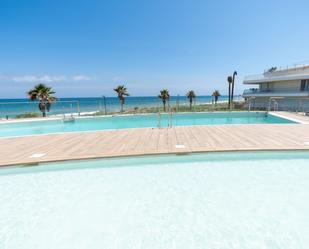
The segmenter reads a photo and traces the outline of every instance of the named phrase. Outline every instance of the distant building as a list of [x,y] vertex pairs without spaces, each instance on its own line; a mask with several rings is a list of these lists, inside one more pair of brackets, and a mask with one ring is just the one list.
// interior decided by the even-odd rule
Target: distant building
[[243,96],[247,101],[248,105],[254,108],[259,108],[269,110],[307,111],[309,111],[309,64],[304,64],[283,68],[278,68],[274,67],[267,70],[262,74],[256,75],[246,76],[243,83],[247,85],[256,86],[244,91]]

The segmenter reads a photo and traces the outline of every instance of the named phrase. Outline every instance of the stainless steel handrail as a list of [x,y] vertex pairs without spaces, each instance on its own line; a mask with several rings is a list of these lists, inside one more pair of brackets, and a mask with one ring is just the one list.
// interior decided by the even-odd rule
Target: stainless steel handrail
[[159,110],[158,111],[157,127],[160,128],[161,128],[161,114]]
[[171,128],[172,128],[173,124],[173,111],[171,106],[169,106],[169,118],[168,127]]

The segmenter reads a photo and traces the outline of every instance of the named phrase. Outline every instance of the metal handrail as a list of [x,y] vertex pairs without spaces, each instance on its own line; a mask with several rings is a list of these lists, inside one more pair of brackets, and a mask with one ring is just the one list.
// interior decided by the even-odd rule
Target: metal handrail
[[294,88],[290,87],[291,88],[285,88],[267,89],[257,89],[259,88],[245,89],[243,93],[244,94],[249,94],[272,93],[304,93],[309,92],[309,90],[305,90],[303,91],[295,89],[295,86]]
[[169,118],[168,127],[171,128],[172,128],[173,124],[173,111],[171,106],[169,106],[169,112],[168,116],[169,114]]
[[[41,102],[36,100],[32,101],[28,100],[30,101],[5,101],[7,102],[1,101],[0,104],[0,118],[4,117],[7,119],[10,117],[16,118],[15,117],[22,114],[33,113],[40,113],[40,111],[37,105]],[[77,114],[80,115],[80,105],[79,100],[57,100],[52,103],[52,107],[49,113],[51,113],[55,115],[60,115],[64,113],[72,113],[73,107],[77,109]]]
[[157,126],[159,128],[161,128],[161,115],[160,111],[158,111],[158,115]]
[[292,75],[296,76],[300,76],[304,75],[304,76],[308,75],[309,64],[304,64],[302,65],[298,65],[283,67],[279,67],[277,68],[273,71],[266,70],[263,72],[265,73],[248,75],[244,77],[244,81],[260,80],[264,80],[268,79],[271,80],[278,77],[287,77]]

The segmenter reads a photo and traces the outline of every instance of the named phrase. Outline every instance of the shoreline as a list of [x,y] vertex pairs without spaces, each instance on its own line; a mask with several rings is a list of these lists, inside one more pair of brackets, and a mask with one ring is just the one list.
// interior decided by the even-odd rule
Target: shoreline
[[[100,109],[92,111],[78,112],[68,112],[56,114],[47,115],[47,117],[42,117],[38,111],[34,113],[39,115],[36,117],[24,117],[19,118],[15,117],[14,118],[10,117],[9,119],[5,118],[0,118],[0,123],[11,123],[16,122],[33,121],[56,120],[73,117],[76,118],[83,118],[101,116],[109,116],[130,115],[155,114],[159,112],[164,113],[162,109],[163,105],[159,106],[161,107],[150,105],[152,106],[143,106],[137,109],[133,108],[129,108],[122,113],[118,112],[107,112],[107,114],[104,114],[104,110],[100,110]],[[188,110],[177,111],[174,109],[189,108],[189,104],[187,103],[179,104],[179,107],[173,105],[172,107],[175,111],[172,112],[199,112],[197,113],[206,112],[212,112],[217,110],[207,110],[202,111],[194,110],[198,107],[202,107],[204,106],[208,107],[212,106],[217,107],[223,107],[219,105],[227,104],[228,102],[227,100],[217,101],[217,106],[213,103],[206,102],[193,105],[192,111]],[[244,99],[240,101],[235,101],[235,103],[244,103]],[[23,115],[31,114],[30,112],[26,112],[18,115]],[[168,114],[168,111],[164,112]]]

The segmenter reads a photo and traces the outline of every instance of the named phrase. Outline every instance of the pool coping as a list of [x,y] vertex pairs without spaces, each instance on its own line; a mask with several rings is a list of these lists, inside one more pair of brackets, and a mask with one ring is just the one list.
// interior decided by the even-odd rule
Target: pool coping
[[269,114],[270,114],[277,117],[292,121],[296,123],[303,124],[309,124],[309,119],[308,117],[308,121],[304,121],[300,119],[300,117],[296,115],[299,115],[300,114],[288,113],[291,114],[297,117],[293,117],[287,116],[287,113],[285,112],[269,112]]
[[[23,137],[41,136],[50,135],[64,134],[71,133],[83,133],[103,131],[114,131],[118,130],[137,129],[143,129],[147,128],[152,129],[157,129],[169,128],[167,127],[132,127],[128,128],[102,129],[95,130],[75,131],[61,132],[57,132],[38,134],[19,135],[15,136],[0,136],[0,140],[3,139]],[[211,114],[238,113],[242,113],[246,112],[251,113],[268,113],[273,116],[281,118],[292,122],[294,123],[280,123],[280,125],[299,124],[309,124],[300,120],[275,113],[276,112],[254,111],[249,112],[247,111],[239,111],[223,112],[217,111],[219,112],[179,112],[175,114],[201,114],[199,113],[207,114]],[[110,115],[83,117],[76,117],[79,119],[105,118],[121,117],[141,115],[157,115],[157,113],[145,113],[143,114],[138,114]],[[63,120],[60,118],[54,119],[48,119],[40,118],[40,120],[14,121],[10,121],[6,123],[0,123],[0,128],[1,125],[17,123],[29,122],[52,121],[56,121]],[[249,125],[257,125],[253,123],[248,124],[209,124],[187,125],[178,125],[173,127],[196,126],[220,126]],[[165,112],[160,114],[169,114]]]
[[[63,119],[63,115],[58,115],[60,116],[52,116],[32,118],[24,118],[18,119],[0,120],[0,125],[3,124],[19,123],[28,122],[55,121]],[[121,117],[131,116],[158,115],[158,113],[129,113],[125,114],[118,113],[120,114],[111,114],[103,115],[91,116],[83,115],[77,116],[79,115],[72,115],[76,119],[81,119],[104,118]],[[194,112],[195,111],[189,112],[173,112],[173,114],[197,114],[202,113],[206,114],[219,113],[223,114],[226,113],[266,113],[266,111],[249,111],[246,110],[242,111],[214,111]],[[160,114],[169,114],[169,112],[160,112]],[[65,117],[72,117],[69,114]]]
[[149,157],[156,156],[154,157],[167,156],[187,156],[197,154],[204,154],[227,153],[250,153],[255,152],[259,153],[268,152],[294,152],[292,151],[299,152],[309,152],[309,148],[307,149],[290,149],[263,149],[233,150],[226,150],[206,151],[202,151],[180,152],[155,153],[143,154],[128,154],[111,156],[89,157],[70,159],[49,160],[38,162],[33,162],[14,164],[0,165],[0,169],[6,169],[14,167],[19,168],[30,167],[34,167],[42,165],[56,163],[75,162],[79,162],[91,160],[117,159],[118,158],[138,158]]
[[[15,136],[1,137],[0,135],[0,140],[3,139],[18,138],[27,137],[31,137],[44,136],[53,135],[72,134],[80,134],[97,132],[106,131],[111,131],[126,130],[130,130],[149,129],[163,129],[177,127],[193,127],[222,126],[231,126],[246,125],[250,126],[258,124],[251,124],[219,124],[209,125],[211,124],[203,125],[179,125],[171,127],[139,127],[125,128],[115,129],[93,130],[79,131],[59,132],[51,133],[35,134],[21,135]],[[289,125],[302,124],[292,120],[289,120],[295,122],[293,123],[280,123],[275,125]],[[271,125],[271,123],[270,123],[266,125]],[[307,123],[302,123],[305,124]]]

